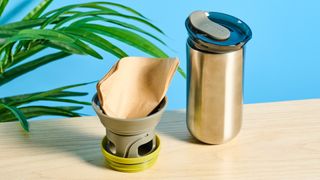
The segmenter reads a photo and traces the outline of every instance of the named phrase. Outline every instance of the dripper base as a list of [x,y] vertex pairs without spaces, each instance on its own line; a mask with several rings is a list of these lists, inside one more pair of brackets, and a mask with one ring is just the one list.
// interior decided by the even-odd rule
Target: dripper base
[[148,155],[135,158],[125,158],[116,156],[108,151],[106,148],[108,139],[107,139],[106,135],[102,141],[101,146],[101,150],[109,167],[115,170],[123,172],[137,172],[142,171],[149,168],[150,167],[155,163],[158,157],[160,150],[160,139],[156,134],[156,146],[153,152],[149,153]]

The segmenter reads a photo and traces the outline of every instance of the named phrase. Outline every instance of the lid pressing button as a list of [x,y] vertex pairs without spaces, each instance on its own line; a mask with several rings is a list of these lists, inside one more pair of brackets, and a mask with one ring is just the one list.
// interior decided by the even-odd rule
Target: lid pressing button
[[227,40],[230,36],[230,30],[225,27],[219,24],[214,22],[208,18],[208,13],[205,11],[194,11],[189,17],[191,23],[193,27],[202,32],[217,40]]

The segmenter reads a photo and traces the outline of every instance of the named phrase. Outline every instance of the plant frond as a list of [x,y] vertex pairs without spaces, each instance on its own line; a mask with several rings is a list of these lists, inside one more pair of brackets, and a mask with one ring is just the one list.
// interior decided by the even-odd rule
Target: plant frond
[[[1,103],[0,102],[0,107],[2,107],[10,111],[8,112],[11,114],[12,114],[15,119],[18,119],[21,125],[25,131],[29,131],[29,125],[27,119],[24,114],[21,110],[15,107],[11,106]],[[6,119],[2,117],[3,114],[1,113],[0,117],[1,121],[5,121]]]
[[0,0],[0,17],[4,11],[4,10],[7,5],[9,1],[10,0]]
[[22,19],[24,20],[35,19],[39,17],[44,10],[51,4],[53,0],[43,0],[42,3],[41,1],[39,5],[38,5],[30,12]]
[[[22,113],[23,113],[26,119],[28,119],[43,116],[53,116],[72,117],[76,117],[80,116],[80,114],[76,112],[74,112],[83,108],[82,106],[25,106],[27,107],[15,108],[17,109]],[[0,122],[6,122],[15,121],[17,120],[16,117],[11,114],[7,112],[0,114]]]

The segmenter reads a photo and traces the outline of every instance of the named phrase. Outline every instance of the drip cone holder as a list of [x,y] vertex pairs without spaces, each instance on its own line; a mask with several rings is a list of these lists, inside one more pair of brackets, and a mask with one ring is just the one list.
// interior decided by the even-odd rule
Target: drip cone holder
[[139,118],[133,118],[123,119],[111,117],[107,115],[102,111],[97,95],[94,95],[92,102],[93,107],[103,125],[106,129],[106,135],[102,142],[101,147],[102,152],[106,159],[106,161],[110,167],[116,170],[127,172],[134,172],[143,170],[151,166],[156,160],[159,154],[160,140],[154,131],[156,126],[159,122],[167,104],[167,97],[164,97],[162,101],[159,104],[148,116]]

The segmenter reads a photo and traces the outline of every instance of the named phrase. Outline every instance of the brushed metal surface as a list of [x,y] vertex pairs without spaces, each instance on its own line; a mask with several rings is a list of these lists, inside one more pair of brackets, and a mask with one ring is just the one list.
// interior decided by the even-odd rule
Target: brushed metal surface
[[188,69],[187,88],[187,94],[188,98],[187,103],[187,125],[190,132],[194,137],[203,142],[210,144],[221,144],[230,140],[236,136],[241,128],[242,114],[242,93],[243,63],[243,49],[222,54],[212,54],[199,51],[192,48],[187,44]]

